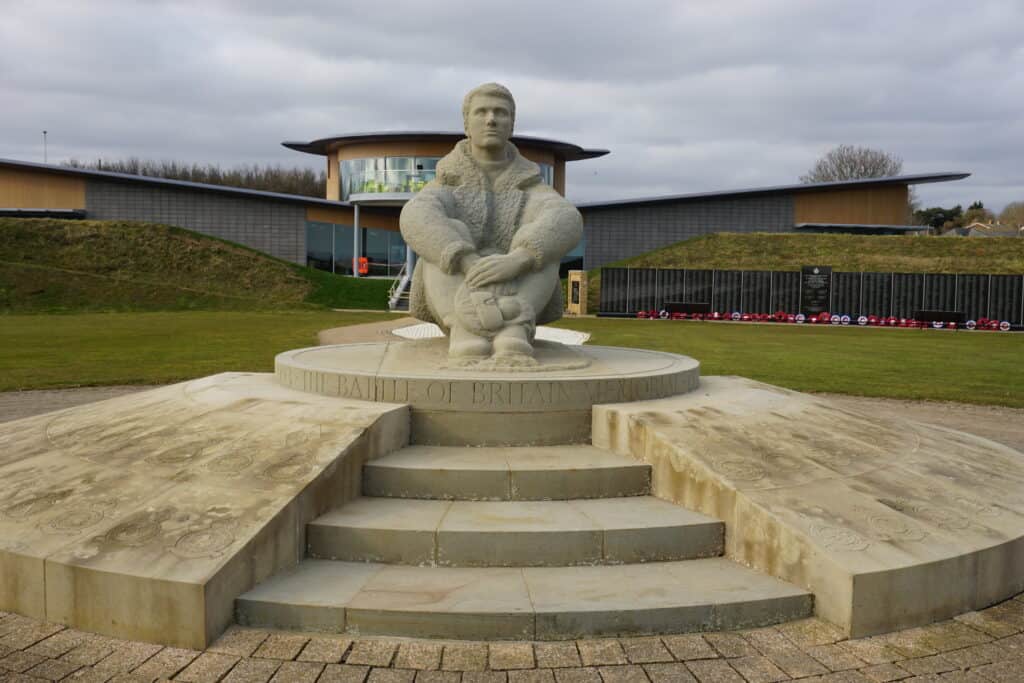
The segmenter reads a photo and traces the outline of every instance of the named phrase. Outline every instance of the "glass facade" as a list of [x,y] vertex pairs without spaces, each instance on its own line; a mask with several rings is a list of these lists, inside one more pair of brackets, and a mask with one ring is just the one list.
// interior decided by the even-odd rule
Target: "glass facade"
[[[353,226],[306,221],[307,266],[338,274],[353,275]],[[369,276],[396,277],[406,261],[406,245],[400,233],[396,231],[370,228],[361,228],[361,256],[368,258]]]
[[[341,200],[346,202],[354,194],[395,193],[415,193],[435,177],[437,163],[440,157],[383,157],[376,158],[345,160],[340,163]],[[553,185],[554,167],[550,164],[539,163],[542,180],[549,185]]]
[[583,270],[583,264],[585,244],[584,237],[577,246],[562,258],[559,269],[559,278],[567,278],[569,270]]

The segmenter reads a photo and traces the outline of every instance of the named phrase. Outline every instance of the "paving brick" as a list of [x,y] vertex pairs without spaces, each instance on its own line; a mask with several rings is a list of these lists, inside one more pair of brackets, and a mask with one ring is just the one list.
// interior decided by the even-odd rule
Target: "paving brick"
[[512,670],[508,672],[508,683],[555,683],[555,678],[551,669],[530,669],[528,670]]
[[61,625],[36,622],[31,622],[24,627],[17,628],[0,637],[0,645],[11,650],[21,650],[29,647],[40,641],[47,639],[65,628]]
[[414,670],[406,669],[373,668],[370,672],[366,683],[413,683],[417,672]]
[[709,633],[703,635],[708,643],[723,657],[730,658],[754,655],[760,654],[757,649],[748,642],[740,635],[733,633]]
[[899,661],[907,658],[888,643],[876,637],[868,638],[841,642],[839,645],[861,659],[871,664],[884,664]]
[[957,668],[952,662],[941,655],[932,655],[924,657],[910,659],[900,662],[899,666],[905,669],[916,675],[936,674],[951,671]]
[[300,661],[326,663],[339,663],[353,642],[351,638],[312,637],[306,644],[296,659]]
[[268,659],[241,659],[223,679],[221,683],[267,683],[281,665],[280,661]]
[[193,683],[214,683],[231,670],[239,660],[237,656],[218,653],[204,652],[191,663],[182,672],[177,675],[175,680],[185,681]]
[[47,658],[41,656],[15,650],[2,659],[0,659],[0,671],[7,671],[21,673],[35,666]]
[[535,659],[532,644],[528,643],[491,643],[488,647],[489,652],[488,665],[491,670],[531,669],[535,667]]
[[676,659],[682,661],[688,660],[718,658],[720,654],[699,634],[683,634],[685,635],[668,636],[661,638],[665,645]]
[[885,663],[867,666],[859,670],[860,673],[874,683],[887,683],[908,678],[911,674],[907,671],[896,664],[892,663]]
[[364,665],[375,667],[385,667],[389,666],[398,647],[397,643],[381,640],[357,640],[353,644],[345,660],[347,664]]
[[136,668],[163,649],[162,646],[146,643],[121,641],[116,647],[112,653],[95,664],[94,668],[111,672],[115,674],[127,672]]
[[401,644],[395,657],[394,664],[395,668],[402,668],[422,670],[436,670],[440,668],[443,649],[443,645],[439,643],[421,642],[408,642]]
[[1022,671],[1024,671],[1024,661],[1018,659],[1014,659],[977,667],[979,668],[973,670],[993,683],[1020,683]]
[[181,671],[200,655],[199,651],[169,647],[162,650],[132,671],[135,676],[152,680],[160,678],[169,679]]
[[250,657],[256,650],[270,635],[267,631],[237,627],[233,627],[223,634],[207,651],[244,657]]
[[91,635],[74,629],[64,629],[45,639],[39,641],[25,650],[30,653],[52,658],[56,658],[85,643],[89,640]]
[[507,683],[508,675],[505,671],[468,671],[462,672],[462,683]]
[[816,618],[808,618],[785,623],[775,628],[801,648],[833,644],[845,639],[843,631],[837,626]]
[[121,643],[118,641],[114,641],[100,638],[91,639],[79,646],[71,650],[61,657],[62,660],[79,664],[83,666],[87,666],[91,667],[111,655]]
[[657,663],[644,665],[644,669],[652,683],[696,683],[696,679],[686,666],[682,663]]
[[854,655],[847,649],[838,644],[828,644],[809,647],[804,652],[833,672],[862,668],[868,664]]
[[289,661],[296,658],[310,639],[307,637],[290,634],[281,634],[275,633],[268,636],[252,655],[252,657],[284,660]]
[[[488,649],[486,643],[462,643],[445,645],[442,660],[442,670],[470,672],[471,671],[477,672],[486,670],[488,655]],[[467,677],[463,676],[463,683],[466,683]]]
[[640,665],[616,665],[598,667],[598,671],[604,683],[649,683],[646,673]]
[[729,663],[748,683],[773,683],[780,681],[788,680],[789,676],[780,669],[766,657],[761,655],[755,655],[731,659]]
[[369,666],[358,666],[342,664],[327,664],[317,683],[364,683],[369,673]]
[[580,654],[582,663],[587,666],[592,666],[626,664],[628,660],[619,642],[612,639],[577,640],[577,647]]
[[[557,683],[602,683],[597,669],[593,667],[578,667],[576,668],[555,669],[554,673]],[[463,683],[467,683],[464,678]]]
[[997,643],[993,642],[944,653],[942,655],[959,668],[966,669],[1000,661],[1011,658],[1013,655],[1002,649]]
[[316,662],[306,662],[284,661],[271,679],[271,683],[315,683],[320,676],[325,667],[324,664]]
[[954,621],[946,621],[921,628],[921,641],[928,646],[941,653],[990,642],[993,638],[989,635],[979,630],[962,623]]
[[726,661],[720,660],[698,660],[686,662],[686,666],[700,683],[745,683],[740,675]]
[[29,675],[38,678],[50,681],[60,681],[82,667],[79,665],[54,659],[47,659],[25,672]]
[[630,663],[646,663],[669,662],[674,661],[674,658],[659,638],[648,637],[650,638],[624,638],[619,640]]
[[955,616],[953,620],[964,624],[981,631],[995,638],[1003,638],[1020,632],[1020,629],[1015,625],[998,619],[986,613],[987,611],[981,612],[975,611]]
[[415,679],[415,683],[460,683],[462,676],[461,672],[451,671],[425,670],[418,670]]
[[114,675],[110,671],[96,670],[90,666],[86,666],[77,670],[64,680],[73,683],[106,683],[112,679]]
[[541,668],[554,668],[581,667],[581,659],[575,642],[534,643],[534,650],[537,666]]

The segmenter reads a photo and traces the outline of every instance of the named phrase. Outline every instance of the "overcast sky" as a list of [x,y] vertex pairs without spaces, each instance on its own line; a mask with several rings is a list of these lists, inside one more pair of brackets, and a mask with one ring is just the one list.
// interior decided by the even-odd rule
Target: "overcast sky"
[[429,0],[370,2],[335,0],[124,0],[0,0],[0,157],[43,161],[42,130],[48,130],[50,160],[138,157],[231,165],[256,162],[321,167],[323,158],[284,149],[279,142],[374,130],[459,130],[461,95],[483,81],[507,84],[517,98],[516,131],[612,150],[608,157],[570,164],[566,177],[569,198],[586,201],[794,183],[830,147],[843,143],[879,148],[903,158],[905,173],[968,171],[974,175],[965,181],[918,186],[924,206],[982,201],[993,210],[1024,196],[1024,0],[844,1],[808,0],[542,0]]

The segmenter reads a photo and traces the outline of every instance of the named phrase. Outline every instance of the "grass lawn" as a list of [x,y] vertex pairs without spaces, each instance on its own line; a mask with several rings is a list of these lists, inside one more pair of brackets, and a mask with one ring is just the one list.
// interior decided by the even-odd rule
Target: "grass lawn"
[[[763,325],[583,318],[563,320],[556,325],[592,333],[591,343],[663,350],[693,356],[702,362],[702,373],[740,375],[798,390],[913,399],[945,400],[1024,407],[1024,334],[777,325]],[[32,389],[95,385],[167,383],[226,371],[270,371],[276,352],[316,344],[315,333],[326,328],[389,319],[387,313],[312,311],[289,312],[175,312],[0,316],[0,390]]]
[[592,333],[591,344],[645,348],[690,355],[701,361],[703,375],[722,374],[739,375],[801,391],[825,392],[908,399],[944,400],[1024,408],[1024,333],[1010,333],[864,328],[839,328],[827,326],[765,325],[583,318],[561,320],[556,326]]
[[284,350],[316,345],[316,332],[332,327],[391,319],[388,313],[303,310],[299,311],[222,312],[218,311],[44,315],[0,315],[0,391],[98,385],[166,383],[228,371],[272,371],[274,355]]

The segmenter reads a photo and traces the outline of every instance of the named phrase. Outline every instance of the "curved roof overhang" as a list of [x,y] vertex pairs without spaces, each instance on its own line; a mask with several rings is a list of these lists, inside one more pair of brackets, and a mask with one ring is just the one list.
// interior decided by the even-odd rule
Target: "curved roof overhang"
[[805,193],[833,189],[842,189],[873,186],[900,185],[911,185],[959,180],[969,177],[971,173],[961,172],[942,172],[940,173],[905,175],[876,178],[814,183],[783,185],[744,189],[649,197],[598,202],[579,203],[576,208],[585,209],[595,209],[647,205],[667,204],[714,199],[727,199],[760,195]]
[[[350,134],[327,137],[307,142],[295,141],[286,141],[281,144],[287,148],[306,153],[326,156],[330,152],[342,146],[359,143],[371,143],[405,141],[426,141],[449,142],[453,145],[467,136],[461,132],[427,131],[412,131],[390,132],[383,131]],[[551,150],[556,156],[567,161],[575,161],[596,158],[609,154],[609,150],[601,149],[586,149],[571,143],[540,137],[516,135],[511,138],[512,143],[518,146],[524,146]]]

